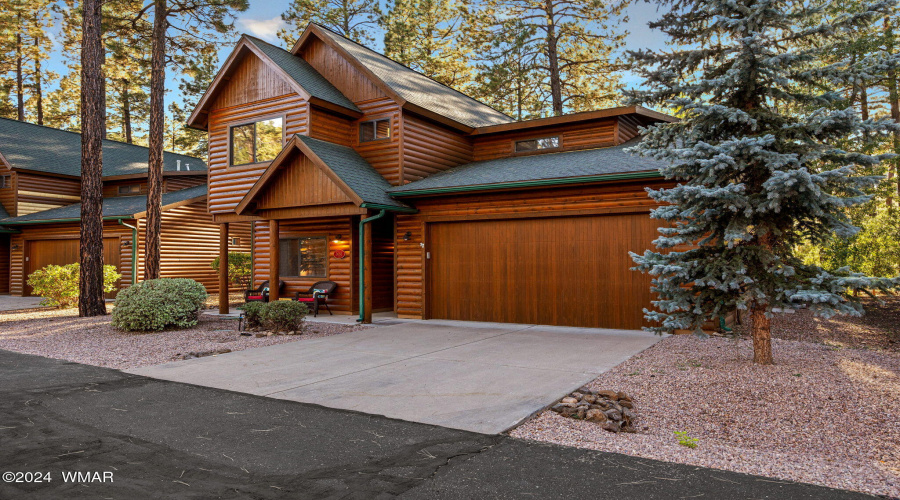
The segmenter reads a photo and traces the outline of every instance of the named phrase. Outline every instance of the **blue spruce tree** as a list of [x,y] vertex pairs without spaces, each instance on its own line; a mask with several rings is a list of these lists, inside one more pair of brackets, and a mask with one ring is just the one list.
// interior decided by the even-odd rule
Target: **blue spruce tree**
[[790,0],[668,0],[671,10],[649,26],[665,32],[679,49],[659,52],[630,51],[634,70],[645,79],[644,90],[628,92],[631,104],[653,105],[671,110],[683,119],[651,127],[636,152],[667,162],[661,174],[677,182],[675,187],[650,191],[650,196],[662,204],[651,216],[665,222],[655,243],[658,250],[632,255],[637,269],[654,274],[655,311],[644,311],[658,333],[687,328],[699,332],[702,323],[734,310],[750,312],[755,364],[772,364],[770,320],[774,308],[807,307],[825,318],[837,314],[860,315],[863,307],[851,292],[894,289],[900,280],[871,278],[845,268],[831,274],[820,267],[805,265],[793,253],[798,242],[819,242],[830,235],[851,236],[857,231],[845,214],[845,209],[869,200],[864,190],[878,183],[879,178],[857,174],[857,169],[874,166],[885,157],[841,150],[833,145],[850,137],[884,134],[894,126],[886,121],[861,120],[828,86],[854,73],[849,61],[825,65],[823,52],[861,27],[895,11],[894,0],[865,3],[854,13],[826,16],[826,1]]

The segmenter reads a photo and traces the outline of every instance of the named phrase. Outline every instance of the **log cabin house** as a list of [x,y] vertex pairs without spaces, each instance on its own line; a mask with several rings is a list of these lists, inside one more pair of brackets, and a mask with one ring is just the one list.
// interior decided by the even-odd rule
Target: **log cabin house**
[[662,185],[657,162],[624,151],[639,140],[639,127],[673,118],[639,107],[621,107],[518,122],[490,107],[318,25],[310,24],[290,52],[244,34],[193,112],[187,124],[209,132],[209,211],[220,226],[220,254],[225,257],[235,223],[251,223],[255,284],[285,282],[285,289],[272,291],[272,299],[291,297],[322,279],[339,283],[330,308],[368,321],[373,311],[393,311],[401,318],[450,319],[636,329],[644,324],[642,309],[650,305],[650,278],[633,270],[628,252],[649,249],[658,225],[647,215],[654,205],[644,188]]
[[[32,293],[26,279],[30,273],[49,264],[63,265],[78,262],[80,218],[80,135],[76,133],[0,118],[0,293],[26,297]],[[204,160],[166,152],[164,158],[161,270],[162,277],[184,277],[194,279],[204,284],[210,293],[218,293],[219,281],[210,264],[218,254],[218,227],[206,210],[206,165]],[[147,178],[147,148],[104,139],[103,146],[103,174],[104,262],[116,266],[122,275],[119,286],[124,287],[142,278]],[[250,251],[249,224],[232,231],[234,251]]]

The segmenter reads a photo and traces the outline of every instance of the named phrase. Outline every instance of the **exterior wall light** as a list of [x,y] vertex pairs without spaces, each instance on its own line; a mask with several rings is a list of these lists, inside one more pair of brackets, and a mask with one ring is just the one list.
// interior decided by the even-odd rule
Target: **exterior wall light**
[[411,231],[408,231],[404,234],[403,239],[405,241],[410,241],[412,237],[412,235]]
[[343,239],[343,235],[341,234],[339,234],[334,238],[333,243],[340,243]]

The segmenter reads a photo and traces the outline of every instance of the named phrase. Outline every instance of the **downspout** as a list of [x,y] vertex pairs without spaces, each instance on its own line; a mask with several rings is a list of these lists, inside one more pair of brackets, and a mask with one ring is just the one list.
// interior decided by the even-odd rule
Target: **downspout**
[[134,285],[136,284],[137,276],[137,250],[138,244],[137,227],[124,223],[122,219],[118,219],[119,224],[131,229],[132,229],[132,253],[131,264],[132,262],[131,284]]
[[361,220],[359,226],[359,287],[360,315],[356,322],[362,323],[364,321],[365,307],[365,299],[364,295],[365,283],[365,275],[364,271],[365,263],[365,255],[364,232],[365,224],[369,223],[382,218],[386,215],[386,210],[382,209],[377,215]]

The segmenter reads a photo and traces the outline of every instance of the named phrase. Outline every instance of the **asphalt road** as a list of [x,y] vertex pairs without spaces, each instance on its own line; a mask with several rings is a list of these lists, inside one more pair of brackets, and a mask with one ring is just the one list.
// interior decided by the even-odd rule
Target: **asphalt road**
[[[480,434],[318,406],[151,379],[116,371],[0,350],[0,473],[11,472],[24,482],[0,482],[0,499],[68,499],[347,498],[562,498],[673,499],[682,498],[733,499],[836,499],[871,498],[861,494],[708,469]],[[87,477],[65,480],[64,473],[92,473]],[[233,373],[233,377],[252,377],[250,373]]]

